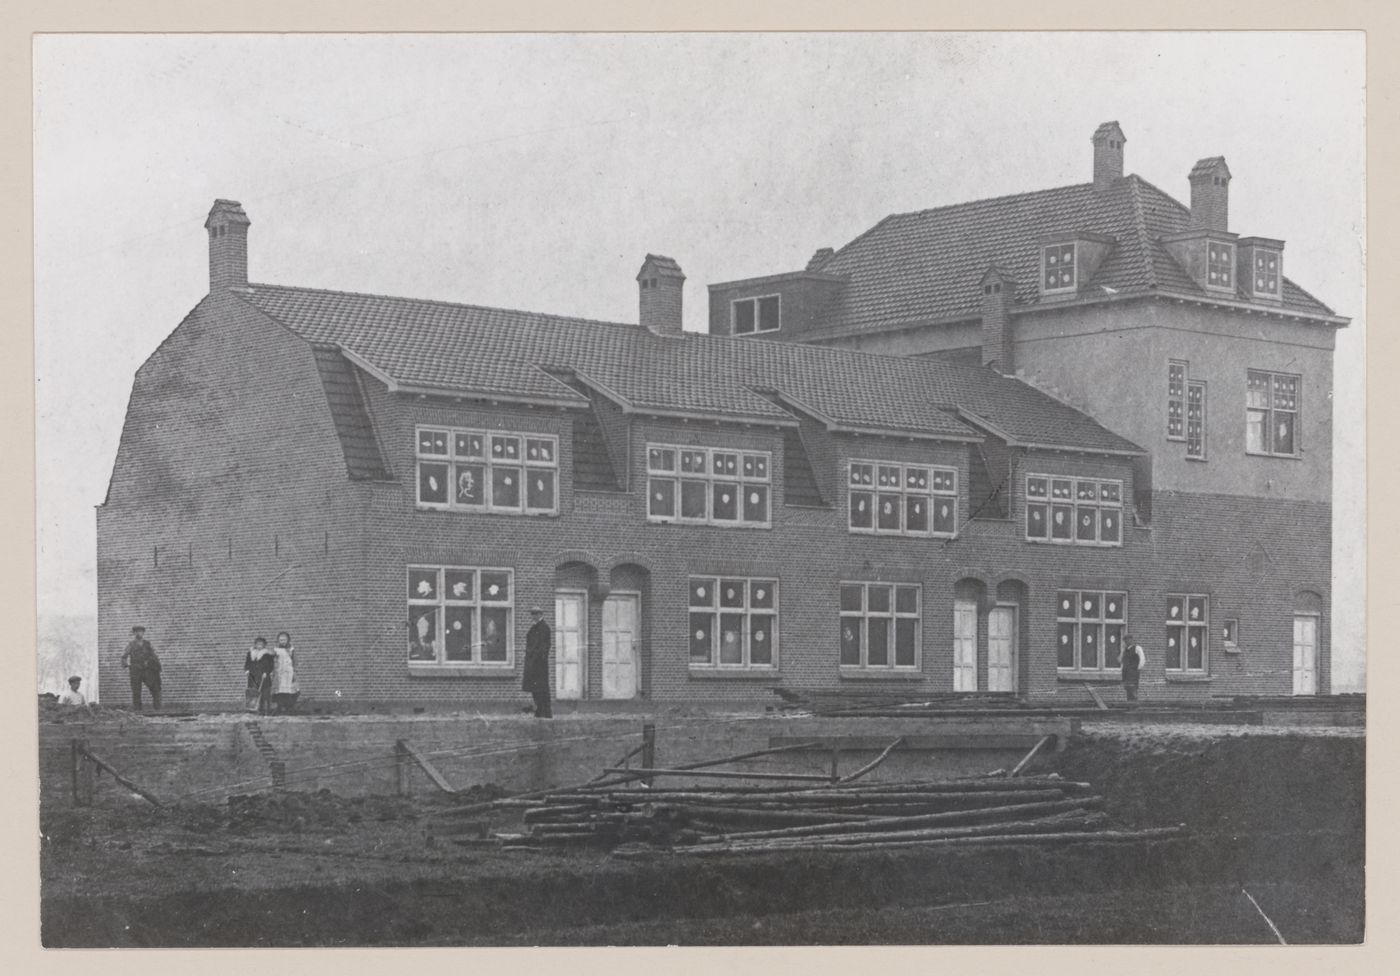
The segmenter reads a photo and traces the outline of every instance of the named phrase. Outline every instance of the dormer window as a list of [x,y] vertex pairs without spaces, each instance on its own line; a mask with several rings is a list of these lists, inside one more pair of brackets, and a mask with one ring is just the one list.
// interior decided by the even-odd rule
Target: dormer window
[[1255,294],[1279,297],[1281,293],[1280,254],[1275,251],[1256,248],[1253,252],[1253,289]]
[[1207,268],[1207,284],[1212,287],[1234,289],[1234,265],[1235,259],[1234,246],[1227,243],[1212,241],[1208,243]]
[[1042,251],[1042,274],[1043,292],[1048,293],[1061,293],[1074,291],[1077,287],[1076,264],[1076,243],[1058,243],[1044,247]]
[[736,300],[732,302],[732,334],[739,335],[779,331],[780,325],[780,297],[775,295]]

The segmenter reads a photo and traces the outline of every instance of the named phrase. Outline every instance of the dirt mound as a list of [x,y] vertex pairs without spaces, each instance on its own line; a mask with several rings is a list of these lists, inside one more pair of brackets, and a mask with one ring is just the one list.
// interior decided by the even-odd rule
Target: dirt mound
[[1108,813],[1124,822],[1147,826],[1185,823],[1194,831],[1250,832],[1336,830],[1363,835],[1365,800],[1365,737],[1306,734],[1235,734],[1216,736],[1139,728],[1125,731],[1097,731],[1076,737],[1066,751],[1057,757],[1053,767],[1066,778],[1093,782],[1106,797]]
[[82,705],[60,705],[53,694],[43,694],[38,696],[38,716],[41,724],[88,723],[130,723],[143,721],[141,715],[123,708],[113,708],[94,703]]
[[250,794],[229,796],[227,806],[227,825],[229,830],[239,832],[269,830],[285,830],[298,831],[309,828],[337,830],[368,821],[415,820],[418,815],[411,800],[386,796],[342,797],[325,788],[315,792],[280,792],[268,794]]

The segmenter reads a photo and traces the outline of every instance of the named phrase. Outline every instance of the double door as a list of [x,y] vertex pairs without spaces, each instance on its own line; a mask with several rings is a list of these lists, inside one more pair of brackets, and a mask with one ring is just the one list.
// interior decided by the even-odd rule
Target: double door
[[[601,608],[601,630],[599,646],[601,686],[598,690],[603,699],[630,699],[636,697],[639,689],[640,593],[614,592],[605,599]],[[584,591],[558,591],[555,602],[555,697],[562,700],[578,700],[588,697],[588,597]]]
[[[992,608],[987,614],[987,692],[1015,692],[1016,686],[1017,607],[1011,605],[999,605]],[[978,692],[979,613],[977,601],[958,599],[954,601],[954,691]]]

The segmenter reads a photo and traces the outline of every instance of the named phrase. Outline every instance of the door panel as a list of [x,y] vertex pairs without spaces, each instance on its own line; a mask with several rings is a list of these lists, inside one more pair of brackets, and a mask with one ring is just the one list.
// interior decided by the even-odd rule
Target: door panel
[[606,699],[630,699],[636,697],[638,686],[637,647],[639,627],[639,597],[635,594],[612,594],[603,603],[602,659],[602,697]]
[[990,611],[988,619],[988,692],[1015,692],[1016,636],[1016,620],[1017,608],[1008,606],[997,606]]
[[1318,618],[1314,616],[1300,616],[1294,616],[1293,657],[1293,695],[1315,695],[1317,691],[1316,661],[1318,632]]
[[970,601],[954,600],[954,691],[977,691],[977,652],[978,634],[977,603]]
[[586,597],[583,593],[561,592],[556,594],[555,607],[555,664],[556,682],[555,697],[561,700],[580,700],[583,696],[585,668],[586,626]]

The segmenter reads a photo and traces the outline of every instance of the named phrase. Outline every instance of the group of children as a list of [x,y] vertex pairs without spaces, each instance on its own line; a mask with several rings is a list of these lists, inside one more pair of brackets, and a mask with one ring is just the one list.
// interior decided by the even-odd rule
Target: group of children
[[276,647],[268,647],[265,638],[257,636],[245,659],[244,668],[247,673],[246,707],[248,711],[266,715],[271,712],[286,713],[293,710],[299,693],[295,669],[295,654],[288,631],[278,633]]

